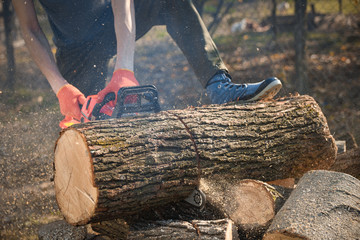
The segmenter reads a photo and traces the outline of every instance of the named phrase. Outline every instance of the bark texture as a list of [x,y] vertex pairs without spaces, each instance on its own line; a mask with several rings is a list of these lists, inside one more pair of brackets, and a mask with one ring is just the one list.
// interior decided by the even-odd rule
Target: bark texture
[[[219,220],[198,220],[186,221],[174,220],[146,222],[141,222],[131,225],[130,228],[122,221],[109,221],[92,224],[93,230],[113,239],[144,240],[142,239],[157,240],[165,239],[164,240],[174,239],[179,240],[197,239],[212,240],[238,240],[237,228],[230,219],[221,219]],[[128,232],[124,231],[128,228]]]
[[337,156],[335,161],[333,165],[331,166],[330,170],[346,173],[351,175],[359,179],[360,179],[360,148],[356,148],[351,150]]
[[223,178],[231,178],[242,179],[249,178],[267,181],[292,177],[299,177],[310,169],[326,169],[334,162],[336,151],[334,140],[330,134],[326,120],[317,103],[310,96],[297,96],[276,101],[242,104],[214,105],[113,120],[92,122],[77,125],[62,132],[55,147],[55,187],[57,199],[60,209],[69,223],[79,225],[128,215],[186,198],[198,184],[201,177],[220,175]]
[[293,191],[289,198],[279,212],[278,212],[263,239],[265,240],[280,239],[310,239],[314,240],[321,239],[360,239],[360,181],[357,179],[347,174],[329,171],[318,170],[316,171],[310,171],[301,178],[297,186]]

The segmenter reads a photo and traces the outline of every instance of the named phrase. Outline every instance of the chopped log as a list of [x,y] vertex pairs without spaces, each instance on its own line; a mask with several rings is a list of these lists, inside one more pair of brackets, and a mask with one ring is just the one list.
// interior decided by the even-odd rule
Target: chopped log
[[73,225],[80,225],[129,215],[186,198],[198,184],[200,177],[220,175],[224,178],[235,178],[240,179],[249,178],[267,181],[291,177],[299,177],[310,169],[328,168],[335,159],[336,147],[333,138],[330,134],[326,120],[317,103],[310,96],[298,96],[276,101],[245,104],[214,105],[202,107],[170,111],[113,120],[97,121],[76,125],[61,132],[55,148],[55,189],[58,205],[66,220]]
[[356,178],[360,179],[360,148],[356,148],[348,151],[342,154],[337,155],[336,159],[334,163],[331,167],[330,170],[335,171],[346,173],[351,175]]
[[357,179],[347,174],[329,171],[320,170],[316,171],[310,171],[303,176],[285,204],[277,214],[263,239],[265,240],[282,239],[310,239],[314,240],[321,239],[360,239],[360,181]]
[[223,213],[219,212],[219,210],[210,205],[206,205],[205,209],[201,209],[192,205],[185,201],[178,201],[180,202],[171,203],[158,207],[160,208],[153,209],[129,216],[126,216],[127,220],[119,219],[109,220],[91,224],[93,230],[97,232],[112,238],[119,238],[119,236],[127,236],[132,229],[139,229],[139,223],[142,223],[142,227],[146,223],[162,222],[171,221],[187,222],[191,222],[195,220],[217,220],[225,218]]
[[[219,211],[224,213],[226,217],[230,218],[239,229],[240,238],[251,239],[259,239],[265,233],[276,213],[284,203],[292,189],[287,189],[277,186],[277,190],[275,187],[263,182],[249,179],[241,180],[224,181],[220,179],[210,178],[212,179],[201,179],[200,184],[200,189],[206,194],[208,203],[219,209]],[[280,192],[284,194],[283,196]]]
[[204,208],[201,209],[185,201],[177,202],[166,204],[153,209],[149,209],[148,211],[143,211],[140,213],[129,216],[126,216],[126,220],[131,223],[129,224],[136,222],[149,221],[170,220],[168,219],[177,220],[191,221],[194,220],[215,220],[219,219],[226,218],[223,212],[217,208],[207,203]]
[[272,181],[267,182],[268,184],[273,185],[280,186],[286,188],[292,189],[295,188],[295,179],[293,178],[288,178],[284,179],[279,179]]
[[[93,230],[112,239],[126,239],[130,240],[157,239],[174,239],[179,240],[183,239],[185,240],[189,239],[228,240],[235,240],[239,239],[236,227],[230,219],[222,219],[218,220],[194,220],[190,221],[171,220],[143,222],[135,223],[129,227],[126,223],[120,220],[118,221],[108,221],[90,224]],[[129,232],[125,232],[127,228]]]

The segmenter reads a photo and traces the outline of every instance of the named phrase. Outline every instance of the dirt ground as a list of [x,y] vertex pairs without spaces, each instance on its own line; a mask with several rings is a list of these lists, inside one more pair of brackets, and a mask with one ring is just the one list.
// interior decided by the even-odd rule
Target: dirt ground
[[[38,228],[42,225],[63,218],[57,207],[51,179],[53,174],[52,170],[54,145],[60,130],[58,124],[62,117],[59,112],[57,101],[48,84],[35,65],[30,59],[25,46],[16,48],[17,71],[16,76],[17,82],[15,94],[0,89],[0,208],[0,239],[37,239]],[[311,53],[309,57],[309,73],[310,87],[309,94],[316,99],[327,117],[331,132],[337,140],[348,140],[348,149],[360,142],[360,67],[360,34],[358,28],[351,32],[341,33],[340,44],[327,49],[326,43],[322,45],[314,40],[309,42],[308,49]],[[167,35],[164,28],[160,27],[154,29],[142,39],[137,42],[135,70],[137,79],[143,84],[154,84],[158,87],[162,109],[183,108],[208,104],[209,100],[200,84],[196,79],[185,58],[175,44]],[[269,47],[266,54],[249,55],[250,51],[247,47],[246,34],[222,36],[215,38],[223,58],[228,66],[236,82],[254,82],[273,75],[279,76],[283,81],[284,86],[278,96],[282,96],[295,92],[293,78],[292,53],[285,51],[279,52],[275,45]],[[4,55],[4,45],[0,45],[0,67],[3,80],[6,67]],[[244,39],[241,42],[233,39]]]

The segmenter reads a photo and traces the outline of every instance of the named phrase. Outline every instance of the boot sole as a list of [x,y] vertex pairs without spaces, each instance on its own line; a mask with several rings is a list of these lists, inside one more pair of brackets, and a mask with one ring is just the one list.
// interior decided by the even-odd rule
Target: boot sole
[[252,98],[245,100],[248,101],[267,100],[271,99],[279,92],[282,87],[281,81],[278,79],[276,78]]

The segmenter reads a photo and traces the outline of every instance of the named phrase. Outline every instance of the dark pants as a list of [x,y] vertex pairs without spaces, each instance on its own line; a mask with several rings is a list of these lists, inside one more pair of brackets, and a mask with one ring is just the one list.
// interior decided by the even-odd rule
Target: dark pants
[[[159,0],[155,1],[143,0],[135,0],[136,35],[136,39],[140,38],[148,32],[154,25],[165,25],[169,34],[174,40],[182,51],[200,82],[205,87],[208,80],[218,71],[226,68],[218,53],[217,49],[204,24],[193,4],[191,0]],[[83,44],[83,46],[75,49],[59,49],[56,55],[59,68],[64,77],[86,95],[95,94],[99,91],[104,88],[106,79],[109,59],[116,54],[116,41],[114,28],[112,22],[104,31],[104,33],[92,42]]]

